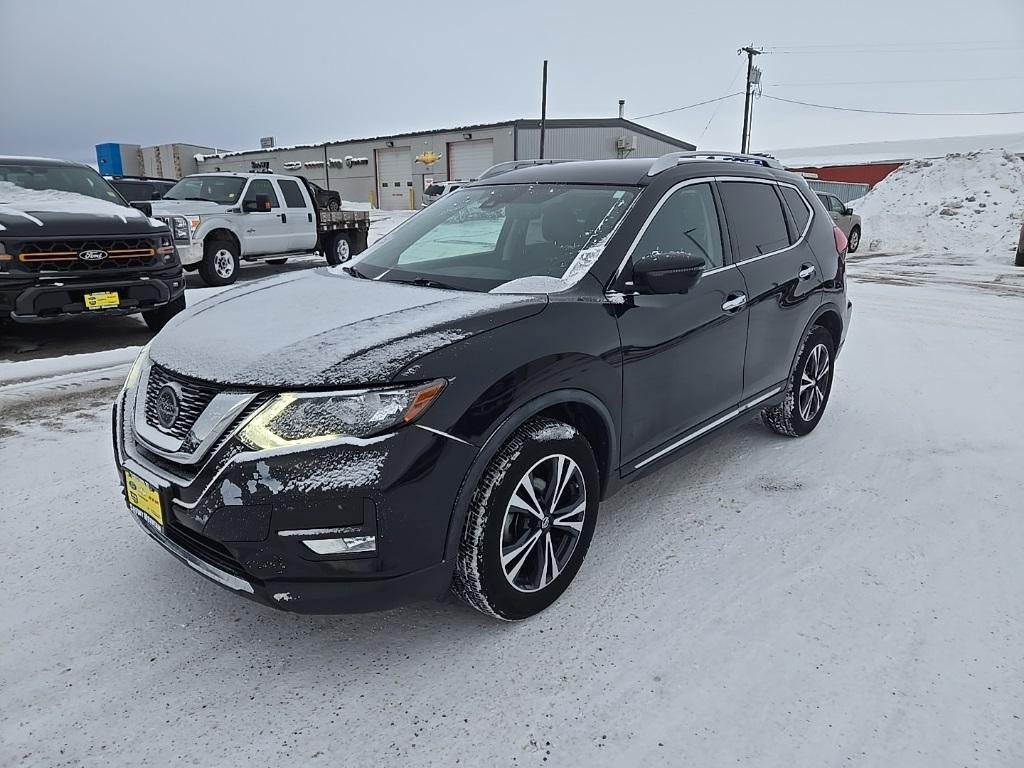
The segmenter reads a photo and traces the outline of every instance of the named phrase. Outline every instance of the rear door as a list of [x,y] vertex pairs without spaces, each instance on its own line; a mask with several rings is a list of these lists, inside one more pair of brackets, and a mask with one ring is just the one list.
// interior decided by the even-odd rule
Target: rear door
[[670,187],[650,213],[624,264],[622,274],[613,285],[628,294],[632,293],[632,261],[653,252],[684,251],[704,256],[706,270],[697,285],[687,294],[633,294],[627,300],[618,320],[623,358],[622,457],[627,473],[673,450],[688,431],[734,405],[741,397],[747,318],[743,306],[730,310],[729,302],[747,291],[741,274],[732,264],[712,180],[690,180]]
[[287,216],[281,205],[279,194],[271,179],[265,178],[253,178],[249,182],[242,198],[242,207],[250,200],[255,201],[258,195],[265,195],[270,199],[271,207],[270,211],[258,211],[244,214],[241,220],[241,225],[244,236],[243,255],[258,255],[282,253],[288,251],[289,232],[287,226]]
[[787,379],[804,330],[821,302],[821,282],[820,269],[806,237],[814,210],[793,185],[781,186],[773,181],[737,177],[728,179],[719,177],[718,184],[723,201],[738,267],[746,282],[749,323],[744,370],[744,400],[761,395],[778,386]]
[[295,179],[277,179],[278,186],[282,194],[286,217],[286,228],[288,232],[288,251],[295,251],[311,250],[315,247],[317,238],[315,216],[307,195],[301,184]]

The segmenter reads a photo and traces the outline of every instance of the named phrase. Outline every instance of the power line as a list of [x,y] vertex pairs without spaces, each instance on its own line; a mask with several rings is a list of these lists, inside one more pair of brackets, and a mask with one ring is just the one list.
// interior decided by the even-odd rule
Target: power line
[[[695,140],[696,142],[700,142],[703,138],[713,121],[716,117],[721,107],[723,102],[719,101],[701,132]],[[732,88],[739,76],[744,70],[744,64],[741,62],[727,87],[727,90]]]
[[764,94],[763,97],[771,100],[829,110],[861,113],[912,116],[999,116],[1024,114],[1024,110],[983,112],[921,112],[866,109],[814,103],[798,100],[790,99]]
[[910,54],[919,55],[927,53],[974,52],[996,52],[1024,50],[1024,44],[1015,46],[991,47],[956,47],[916,48],[846,48],[834,47],[829,49],[797,50],[765,49],[764,54],[785,55],[864,54]]
[[772,87],[805,87],[828,86],[863,85],[917,84],[932,83],[972,82],[1018,80],[1024,79],[1021,75],[1002,76],[967,78],[944,78],[922,79],[893,80],[855,81],[833,81],[811,82],[777,83],[772,84]]
[[736,96],[743,95],[743,92],[734,92],[721,97],[716,98],[658,112],[633,117],[634,120],[647,118],[672,113],[689,109],[704,105],[722,101]]

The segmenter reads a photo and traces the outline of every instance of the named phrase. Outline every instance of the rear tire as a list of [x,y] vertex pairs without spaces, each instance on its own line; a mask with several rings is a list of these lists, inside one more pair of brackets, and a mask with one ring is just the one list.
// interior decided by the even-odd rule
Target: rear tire
[[851,231],[848,240],[848,253],[855,253],[859,247],[861,236],[861,231],[859,227],[854,227]]
[[236,281],[239,267],[239,256],[238,247],[233,241],[226,239],[215,239],[207,241],[204,245],[204,258],[199,267],[200,276],[209,286],[219,286],[230,285]]
[[820,326],[814,326],[805,338],[798,354],[797,361],[789,380],[782,403],[761,411],[764,424],[780,435],[795,437],[806,435],[814,429],[821,419],[828,402],[832,386],[835,351],[831,332]]
[[342,264],[350,260],[353,254],[353,249],[350,235],[345,232],[338,232],[330,239],[325,256],[328,263],[334,266]]
[[264,262],[270,265],[279,266],[287,263],[288,259],[286,256],[285,258],[281,258],[269,259]]
[[540,417],[529,420],[514,432],[488,466],[474,491],[462,536],[452,589],[461,598],[481,612],[508,621],[525,619],[547,608],[565,591],[581,567],[593,535],[597,517],[600,489],[597,465],[590,444],[575,428],[558,421]]
[[184,292],[180,297],[156,309],[145,311],[142,314],[143,319],[149,329],[155,332],[159,332],[172,318],[186,308],[186,301]]

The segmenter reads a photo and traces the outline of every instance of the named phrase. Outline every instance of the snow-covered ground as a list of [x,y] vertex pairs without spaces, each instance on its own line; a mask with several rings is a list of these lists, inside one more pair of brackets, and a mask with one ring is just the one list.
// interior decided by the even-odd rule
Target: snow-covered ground
[[811,437],[779,439],[749,418],[712,438],[682,459],[603,504],[594,543],[577,581],[556,605],[535,619],[515,625],[494,622],[456,603],[416,605],[376,615],[308,617],[279,613],[239,599],[183,567],[145,537],[121,505],[110,449],[108,407],[118,382],[67,383],[0,400],[0,473],[3,477],[0,588],[0,765],[417,765],[911,766],[1024,765],[1024,515],[1024,410],[1016,406],[1024,389],[1024,301],[957,281],[955,264],[940,268],[947,281],[889,285],[872,259],[851,263],[855,312],[828,413]]

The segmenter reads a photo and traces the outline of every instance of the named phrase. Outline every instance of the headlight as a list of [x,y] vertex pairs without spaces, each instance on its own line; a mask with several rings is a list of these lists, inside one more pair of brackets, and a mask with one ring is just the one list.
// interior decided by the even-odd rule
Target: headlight
[[169,218],[168,222],[172,231],[174,240],[179,241],[188,241],[190,233],[189,227],[189,223],[183,216],[174,216]]
[[364,438],[416,420],[440,394],[447,382],[441,379],[410,388],[345,392],[283,393],[255,413],[240,434],[241,440],[251,447],[260,450],[287,447],[304,447],[345,437]]
[[149,351],[152,341],[144,346],[136,358],[129,370],[128,375],[122,388],[122,392],[132,389],[137,385],[145,362],[148,357]]

